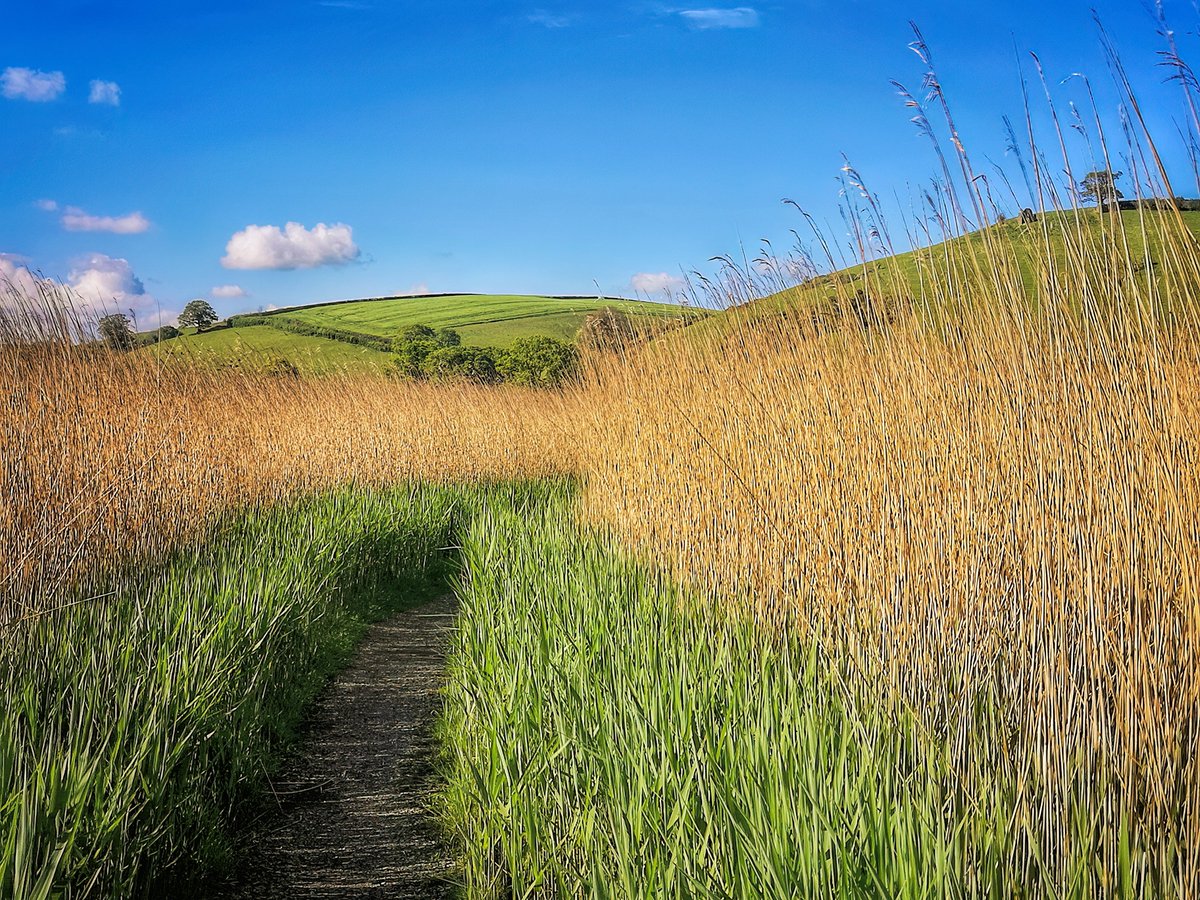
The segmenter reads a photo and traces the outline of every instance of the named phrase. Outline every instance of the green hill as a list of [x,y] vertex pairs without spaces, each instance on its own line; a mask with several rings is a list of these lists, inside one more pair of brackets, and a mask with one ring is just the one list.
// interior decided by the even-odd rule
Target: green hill
[[1057,279],[1083,277],[1092,284],[1106,284],[1131,259],[1137,277],[1145,277],[1146,269],[1155,274],[1168,254],[1177,253],[1181,241],[1195,243],[1200,236],[1200,211],[1126,210],[1120,213],[1119,228],[1116,218],[1089,208],[1078,212],[1051,212],[1037,222],[1025,223],[1012,219],[977,232],[863,264],[852,265],[781,292],[731,308],[708,319],[694,334],[721,333],[759,321],[828,309],[861,294],[885,305],[891,301],[922,298],[935,306],[960,293],[961,284],[983,285],[986,296],[995,273],[992,252],[1013,263],[1013,284],[1019,283],[1025,295],[1034,299],[1048,278],[1048,260],[1052,260]]
[[461,294],[344,301],[237,315],[215,328],[198,334],[193,332],[152,346],[146,350],[166,359],[191,359],[222,366],[249,366],[266,369],[288,362],[304,374],[320,375],[341,372],[383,371],[392,364],[391,341],[407,326],[417,324],[457,330],[466,346],[508,347],[519,338],[544,335],[566,340],[574,340],[588,315],[610,308],[650,323],[681,317],[697,318],[707,314],[675,305],[611,298],[561,298],[530,296]]

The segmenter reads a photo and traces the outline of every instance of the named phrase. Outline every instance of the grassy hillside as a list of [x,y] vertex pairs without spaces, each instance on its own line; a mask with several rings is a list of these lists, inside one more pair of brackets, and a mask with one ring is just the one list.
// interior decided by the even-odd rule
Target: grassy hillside
[[1033,299],[1046,284],[1052,268],[1057,273],[1069,272],[1074,278],[1087,269],[1087,277],[1108,277],[1108,267],[1131,267],[1136,278],[1159,272],[1165,255],[1180,238],[1175,216],[1180,215],[1189,234],[1200,238],[1200,212],[1122,211],[1118,220],[1091,209],[1074,212],[1049,213],[1037,222],[1027,224],[1013,219],[980,231],[865,264],[850,265],[797,287],[744,303],[735,296],[735,308],[711,319],[707,327],[721,329],[786,312],[827,306],[835,295],[843,302],[860,291],[889,303],[901,299],[923,299],[936,305],[962,293],[965,282],[984,283],[992,280],[997,256],[1011,262],[1014,269],[1000,280]]
[[284,360],[294,365],[302,374],[321,375],[337,372],[381,370],[389,364],[391,355],[371,348],[320,337],[292,334],[263,324],[241,327],[226,327],[200,334],[193,333],[153,346],[148,350],[165,359],[194,360],[219,366],[234,365],[255,369],[269,370]]
[[423,297],[371,300],[308,307],[272,313],[270,318],[334,326],[353,332],[391,338],[408,325],[427,324],[436,328],[449,327],[459,331],[465,343],[487,346],[505,346],[522,337],[548,335],[570,340],[575,336],[587,315],[605,308],[616,309],[634,316],[678,316],[682,310],[677,306],[637,301],[585,299],[566,299],[505,295],[459,295],[439,297]]
[[[543,335],[572,341],[589,315],[607,307],[647,321],[685,315],[685,310],[675,305],[604,298],[558,298],[505,295],[450,295],[376,299],[315,305],[230,317],[228,326],[200,334],[190,334],[159,344],[151,351],[165,358],[192,358],[217,364],[269,368],[286,360],[304,374],[320,375],[339,371],[362,372],[382,369],[390,363],[389,343],[407,326],[417,324],[457,329],[466,345],[507,347],[520,338]],[[687,310],[687,315],[700,316],[706,313]]]

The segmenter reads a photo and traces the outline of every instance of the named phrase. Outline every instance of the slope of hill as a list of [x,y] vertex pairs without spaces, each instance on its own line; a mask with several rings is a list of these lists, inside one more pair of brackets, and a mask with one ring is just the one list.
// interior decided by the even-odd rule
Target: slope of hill
[[922,299],[934,307],[951,299],[957,288],[969,283],[984,284],[988,295],[995,294],[996,258],[1012,263],[1010,273],[997,276],[1007,285],[1033,299],[1050,279],[1068,273],[1088,272],[1094,284],[1111,283],[1113,271],[1131,260],[1135,278],[1154,277],[1165,254],[1174,253],[1179,241],[1200,240],[1200,211],[1123,210],[1118,219],[1093,209],[1076,211],[1053,212],[1036,222],[1026,224],[1014,218],[987,229],[867,263],[852,264],[789,289],[738,305],[709,318],[695,334],[722,332],[760,320],[840,306],[844,311],[860,293],[870,298],[867,302]]
[[267,370],[289,364],[305,375],[324,375],[345,372],[383,371],[391,362],[391,355],[373,348],[315,336],[294,334],[264,325],[248,325],[239,327],[224,326],[199,334],[192,332],[147,348],[164,360],[191,360],[217,366],[236,366]]
[[610,308],[649,322],[681,317],[698,318],[708,313],[674,305],[612,298],[563,298],[505,295],[439,295],[344,301],[231,316],[226,324],[200,334],[189,333],[153,346],[149,351],[165,359],[189,358],[214,364],[271,368],[288,362],[304,374],[322,375],[337,372],[383,371],[391,364],[390,342],[407,326],[417,324],[457,330],[465,345],[507,347],[520,338],[543,335],[566,340],[574,340],[588,315]]

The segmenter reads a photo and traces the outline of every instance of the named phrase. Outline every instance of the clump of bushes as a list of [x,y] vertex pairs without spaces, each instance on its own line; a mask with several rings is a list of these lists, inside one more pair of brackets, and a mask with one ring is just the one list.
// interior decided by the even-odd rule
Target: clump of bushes
[[463,380],[481,384],[495,384],[503,382],[539,387],[556,387],[575,373],[578,361],[578,351],[573,344],[550,337],[542,336],[518,339],[510,348],[463,346],[459,332],[446,328],[436,330],[429,325],[413,325],[406,328],[393,342],[392,349],[395,355],[394,369],[405,378],[434,381]]

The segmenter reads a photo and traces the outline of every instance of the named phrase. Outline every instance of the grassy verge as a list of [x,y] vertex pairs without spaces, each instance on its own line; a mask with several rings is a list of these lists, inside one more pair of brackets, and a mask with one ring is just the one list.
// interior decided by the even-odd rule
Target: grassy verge
[[445,575],[444,549],[457,528],[468,495],[449,488],[400,488],[382,492],[341,491],[239,516],[156,572],[128,574],[106,596],[70,605],[8,629],[0,650],[0,895],[39,898],[63,894],[129,896],[146,892],[151,874],[157,885],[222,860],[226,827],[239,803],[258,786],[312,695],[343,661],[367,621],[429,592]]
[[[572,523],[569,503],[563,497],[540,510],[512,511],[495,504],[474,521],[464,540],[463,610],[451,664],[451,685],[443,728],[448,783],[442,798],[443,815],[462,849],[469,896],[720,897],[1019,897],[1173,896],[1179,847],[1164,828],[1150,847],[1127,830],[1115,837],[1125,849],[1119,865],[1095,852],[1108,838],[1096,809],[1122,800],[1096,760],[1083,760],[1071,785],[1046,784],[1018,765],[990,767],[988,749],[1013,739],[1013,728],[986,690],[960,697],[973,710],[966,753],[978,762],[975,780],[960,780],[951,760],[962,736],[951,729],[926,730],[887,686],[854,679],[847,657],[822,653],[823,641],[777,632],[723,606],[686,597],[654,569],[623,558]],[[1046,822],[1017,816],[1022,800],[1045,804]]]

